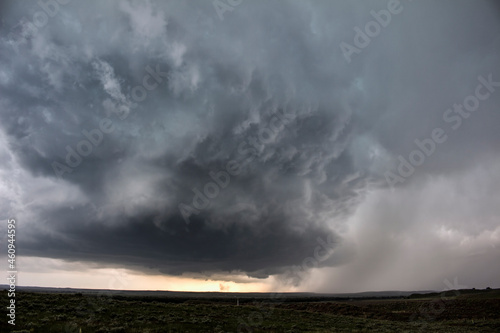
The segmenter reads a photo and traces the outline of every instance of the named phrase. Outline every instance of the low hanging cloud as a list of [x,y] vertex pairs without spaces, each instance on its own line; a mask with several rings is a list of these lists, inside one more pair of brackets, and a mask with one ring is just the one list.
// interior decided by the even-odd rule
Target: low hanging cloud
[[[406,191],[431,177],[457,177],[498,155],[500,91],[490,91],[490,96],[464,118],[462,128],[453,131],[442,114],[474,92],[479,76],[500,82],[498,54],[500,43],[495,33],[500,26],[498,7],[491,1],[399,2],[400,10],[370,43],[346,60],[341,43],[353,43],[357,30],[389,7],[386,1],[347,3],[288,1],[244,1],[224,11],[207,0],[187,4],[180,1],[67,2],[51,1],[34,4],[4,2],[2,12],[0,85],[1,129],[0,143],[3,219],[15,216],[23,228],[18,237],[20,254],[153,270],[172,275],[244,274],[260,278],[287,273],[313,253],[321,240],[336,239],[332,257],[317,264],[338,269],[357,259],[352,248],[352,219],[361,203],[374,191],[388,189],[387,172],[397,172],[401,156],[408,159],[417,141],[432,137],[433,129],[442,128],[449,138],[407,178],[393,186],[393,191]],[[396,222],[381,226],[374,238],[400,228],[402,233],[412,232]],[[469,232],[453,222],[449,222],[464,234]],[[405,212],[395,204],[388,209]],[[482,219],[480,210],[472,215]]]

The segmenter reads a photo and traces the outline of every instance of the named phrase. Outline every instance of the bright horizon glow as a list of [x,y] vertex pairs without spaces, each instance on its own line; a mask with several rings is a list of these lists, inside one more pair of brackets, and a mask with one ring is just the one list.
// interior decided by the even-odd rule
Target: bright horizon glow
[[68,262],[56,259],[29,257],[21,257],[18,274],[18,286],[25,286],[59,288],[92,289],[127,290],[137,290],[195,292],[270,292],[273,278],[259,280],[241,276],[240,280],[249,282],[239,283],[229,281],[192,278],[192,277],[141,274],[140,272],[118,268],[92,268],[89,264]]

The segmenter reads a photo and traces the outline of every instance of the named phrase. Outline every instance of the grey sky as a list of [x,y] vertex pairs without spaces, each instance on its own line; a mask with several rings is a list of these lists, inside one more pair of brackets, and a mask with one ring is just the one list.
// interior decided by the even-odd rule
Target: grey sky
[[[23,227],[18,236],[19,254],[174,275],[235,278],[239,273],[257,278],[274,277],[283,284],[293,283],[305,290],[330,291],[359,291],[371,289],[443,289],[443,280],[457,278],[471,287],[498,286],[500,245],[500,130],[500,9],[494,1],[360,1],[243,1],[219,15],[212,1],[169,1],[71,2],[47,7],[34,3],[2,2],[0,44],[0,219],[16,217]],[[340,44],[356,45],[356,31],[375,19],[373,14],[397,5],[398,10],[370,41],[347,59]],[[289,272],[313,255],[319,239],[336,239],[332,255],[299,280],[288,280]],[[399,156],[424,159],[407,178],[398,173]],[[437,128],[444,143],[435,143],[429,154],[418,153],[415,141],[428,142]],[[477,111],[453,111],[455,104],[478,100]],[[210,205],[195,196],[198,190],[210,199]],[[393,185],[388,175],[400,177]]]

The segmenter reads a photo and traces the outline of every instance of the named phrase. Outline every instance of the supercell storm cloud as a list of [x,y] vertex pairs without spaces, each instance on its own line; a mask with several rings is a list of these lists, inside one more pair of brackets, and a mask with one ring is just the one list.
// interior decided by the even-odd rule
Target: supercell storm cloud
[[[327,243],[333,248],[316,265],[325,271],[318,290],[335,290],[334,277],[347,283],[345,288],[378,288],[376,282],[363,280],[363,276],[392,276],[409,265],[407,258],[416,258],[413,264],[434,272],[421,283],[424,288],[440,288],[441,277],[462,275],[472,283],[493,283],[500,275],[493,263],[499,254],[500,126],[500,9],[493,1],[372,1],[368,3],[340,1],[131,1],[109,2],[52,1],[28,2],[3,1],[0,46],[0,175],[2,220],[15,216],[23,228],[18,237],[20,255],[85,262],[99,265],[149,270],[169,275],[223,275],[242,274],[257,278],[284,275],[314,253],[318,245]],[[442,263],[456,260],[457,264],[435,273]],[[471,267],[480,272],[474,278]]]

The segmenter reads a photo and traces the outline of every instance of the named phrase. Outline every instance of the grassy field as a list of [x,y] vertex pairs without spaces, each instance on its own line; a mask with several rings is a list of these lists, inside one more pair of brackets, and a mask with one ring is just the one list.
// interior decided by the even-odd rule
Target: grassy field
[[[500,290],[462,290],[457,292],[449,291],[445,294],[431,294],[392,298],[339,299],[324,297],[284,297],[273,299],[266,297],[240,298],[238,307],[234,298],[131,296],[84,293],[60,293],[16,292],[16,327],[8,326],[5,314],[0,327],[0,332],[66,332],[70,333],[87,332],[500,332]],[[7,291],[1,291],[2,304],[7,305]]]

